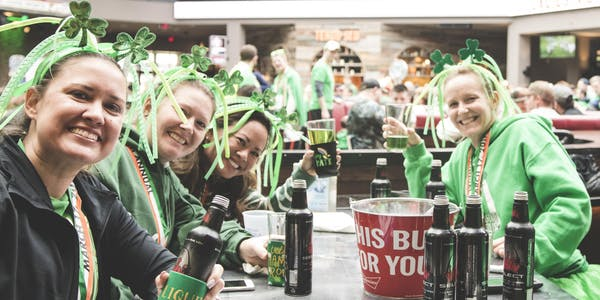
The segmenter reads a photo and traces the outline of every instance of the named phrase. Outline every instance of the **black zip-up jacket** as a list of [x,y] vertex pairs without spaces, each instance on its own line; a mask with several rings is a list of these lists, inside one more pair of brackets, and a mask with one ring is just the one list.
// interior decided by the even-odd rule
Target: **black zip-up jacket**
[[[77,299],[79,270],[79,249],[77,233],[72,225],[64,218],[54,212],[48,192],[33,166],[18,145],[15,137],[0,138],[0,299]],[[170,269],[175,262],[176,257],[157,243],[138,225],[118,200],[117,195],[106,188],[92,175],[82,172],[74,180],[78,193],[82,199],[82,208],[89,222],[96,249],[98,265],[98,288],[97,299],[108,299],[110,291],[109,285],[111,276],[121,279],[137,293],[145,299],[156,299],[154,279],[161,271]]]

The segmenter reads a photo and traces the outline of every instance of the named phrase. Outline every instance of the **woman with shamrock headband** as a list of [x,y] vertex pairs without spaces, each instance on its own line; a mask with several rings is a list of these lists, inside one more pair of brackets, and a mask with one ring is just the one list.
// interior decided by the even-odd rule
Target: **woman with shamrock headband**
[[[68,38],[74,27],[72,18],[68,18],[61,26],[67,33],[59,32],[43,42],[30,52],[11,81],[22,82],[24,72],[39,61],[33,80],[25,82],[25,103],[15,115],[8,116],[12,124],[3,128],[0,144],[0,230],[3,240],[0,245],[0,295],[5,299],[107,299],[111,275],[122,279],[145,299],[155,299],[157,287],[162,287],[169,276],[163,272],[171,268],[175,262],[175,256],[153,241],[146,231],[138,226],[113,193],[108,190],[94,177],[85,171],[86,167],[106,157],[117,142],[124,118],[127,84],[125,76],[115,61],[100,52],[86,27],[79,28],[73,36],[81,38],[81,44]],[[89,19],[89,2],[70,3],[73,14],[87,22],[106,28],[106,22],[99,19]],[[208,297],[213,300],[223,285],[220,275],[223,269],[217,265],[211,277],[215,284]],[[21,94],[17,85],[10,82],[0,98],[4,100]],[[3,111],[8,102],[0,102]],[[39,20],[32,20],[24,23],[33,24]]]
[[[224,116],[222,106],[218,109],[215,115],[213,129],[207,136],[204,146],[199,149],[197,157],[187,157],[174,164],[174,169],[186,187],[207,206],[214,194],[227,194],[235,204],[229,207],[229,217],[243,224],[242,212],[246,210],[264,209],[278,211],[287,211],[291,206],[292,185],[293,179],[305,179],[309,186],[316,180],[316,171],[312,161],[313,151],[308,149],[298,167],[281,187],[277,188],[283,139],[278,128],[287,122],[284,107],[279,117],[264,110],[264,103],[269,101],[272,94],[267,90],[263,95],[254,94],[251,98],[244,97],[228,98],[227,117]],[[259,185],[258,178],[271,185],[270,197],[264,197],[258,189]],[[265,159],[263,172],[256,175],[257,167]],[[337,155],[338,165],[342,158]],[[271,154],[276,153],[275,160]]]
[[[202,224],[202,219],[206,212],[199,201],[184,188],[169,166],[171,162],[192,152],[199,146],[206,133],[216,106],[215,102],[223,102],[222,92],[216,81],[197,71],[200,64],[204,65],[206,49],[194,45],[191,55],[183,55],[182,66],[158,75],[159,79],[149,86],[139,98],[145,101],[135,101],[132,110],[138,110],[145,117],[137,119],[139,131],[124,128],[124,133],[129,132],[124,145],[118,145],[109,157],[93,166],[92,170],[108,188],[118,193],[123,204],[141,226],[145,228],[159,244],[178,254],[189,231]],[[260,265],[266,265],[266,251],[262,242],[254,238],[235,222],[225,222],[222,227],[221,234],[224,244],[220,262],[227,267],[238,267],[244,262]]]
[[[462,208],[456,222],[463,222],[466,195],[476,193],[482,196],[484,218],[487,225],[499,224],[494,235],[493,252],[504,257],[504,228],[511,218],[513,193],[517,191],[527,191],[529,196],[529,216],[536,229],[535,248],[535,271],[550,279],[578,299],[589,299],[600,294],[597,283],[600,279],[600,266],[589,265],[577,247],[589,229],[591,218],[590,199],[566,151],[553,133],[550,122],[542,117],[526,114],[514,114],[517,110],[508,92],[501,83],[502,77],[494,60],[478,48],[478,40],[467,40],[468,49],[462,49],[459,53],[463,61],[454,66],[449,54],[443,58],[438,50],[432,54],[432,59],[437,62],[436,69],[437,74],[427,88],[428,92],[437,91],[440,112],[443,104],[447,106],[449,118],[466,139],[457,145],[449,160],[442,168],[442,176],[448,198]],[[429,178],[432,156],[426,150],[422,140],[415,132],[394,119],[387,119],[383,128],[385,137],[390,134],[408,132],[409,148],[404,152],[406,175],[411,196],[425,197],[425,185]],[[432,105],[433,96],[429,96],[427,104]]]

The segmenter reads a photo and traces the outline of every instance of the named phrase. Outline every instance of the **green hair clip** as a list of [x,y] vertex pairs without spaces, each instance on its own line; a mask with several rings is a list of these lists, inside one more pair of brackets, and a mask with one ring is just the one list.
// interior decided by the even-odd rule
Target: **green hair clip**
[[[468,68],[482,79],[485,86],[490,86],[494,90],[498,92],[501,105],[502,118],[515,113],[519,111],[518,107],[512,101],[508,91],[503,84],[504,79],[500,70],[494,59],[479,48],[479,41],[476,39],[466,39],[466,48],[462,48],[458,52],[461,61],[455,64],[450,54],[442,55],[441,50],[435,50],[430,56],[431,60],[435,63],[434,72],[436,74],[426,86],[417,99],[423,98],[427,94],[427,105],[432,108],[437,102],[437,109],[443,117],[444,107],[444,98],[443,91],[447,77],[453,72],[461,68]],[[424,134],[431,130],[435,146],[439,147],[438,139],[436,134],[433,110],[429,110],[424,129]],[[489,98],[493,97],[488,89],[484,89]],[[442,140],[442,146],[445,147],[445,140]]]
[[[245,125],[254,112],[261,112],[268,118],[271,123],[271,129],[268,134],[269,138],[265,149],[257,165],[259,166],[264,163],[261,173],[261,167],[256,167],[257,179],[257,186],[261,186],[261,181],[263,186],[270,186],[270,195],[274,192],[277,186],[281,164],[283,147],[283,138],[281,135],[281,130],[287,122],[293,121],[293,116],[286,116],[284,110],[275,113],[268,111],[268,107],[272,104],[275,93],[268,89],[261,93],[254,92],[251,97],[246,97],[236,96],[227,98],[226,105],[218,107],[211,124],[211,130],[213,131],[214,141],[203,146],[207,148],[214,145],[217,155],[210,168],[205,175],[204,179],[208,179],[212,174],[217,166],[223,167],[222,156],[230,158],[230,151],[228,143],[228,139],[229,135],[236,132]],[[229,114],[240,113],[244,113],[238,122],[231,129],[227,124],[227,118],[225,112]],[[224,122],[223,128],[217,128],[216,119],[222,118]],[[218,129],[222,129],[222,135],[221,139],[218,138]],[[275,151],[275,157],[271,154]]]

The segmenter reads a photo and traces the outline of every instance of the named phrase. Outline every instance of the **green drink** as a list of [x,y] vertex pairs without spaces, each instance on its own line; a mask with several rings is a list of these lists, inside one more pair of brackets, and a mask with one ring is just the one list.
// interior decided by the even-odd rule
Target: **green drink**
[[285,284],[285,236],[278,236],[276,237],[271,237],[269,241],[267,246],[268,256],[268,284],[274,286],[278,286],[283,287]]
[[390,135],[392,136],[388,136],[386,141],[387,143],[387,149],[390,151],[401,151],[406,149],[408,144],[408,136],[404,135]]
[[314,151],[314,155],[313,159],[316,169],[316,171],[319,177],[324,177],[337,176],[337,172],[336,149],[337,147],[335,139],[335,119],[322,119],[318,120],[307,121],[308,136],[310,141],[310,149]]
[[335,141],[334,140],[334,136],[335,137],[333,129],[309,129],[308,131],[308,135],[311,145],[322,144]]

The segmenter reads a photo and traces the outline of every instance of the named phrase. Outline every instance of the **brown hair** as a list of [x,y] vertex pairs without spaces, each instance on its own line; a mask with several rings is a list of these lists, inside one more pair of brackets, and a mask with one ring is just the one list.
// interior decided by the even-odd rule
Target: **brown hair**
[[[59,75],[63,70],[65,65],[70,61],[82,58],[95,58],[107,61],[112,63],[124,74],[122,70],[115,60],[110,57],[100,53],[84,51],[81,51],[64,57],[52,65],[38,84],[32,87],[34,89],[43,97],[49,84],[51,83],[55,76]],[[4,136],[11,136],[13,135],[21,137],[25,136],[30,126],[31,120],[22,109],[5,127],[1,129],[0,134]]]
[[[206,156],[203,145],[201,145],[198,150],[187,156],[172,162],[171,166],[183,185],[206,206],[210,203],[215,194],[219,194],[228,197],[234,205],[230,205],[228,212],[228,219],[233,217],[242,222],[241,210],[237,207],[237,202],[248,193],[248,189],[256,187],[256,177],[254,172],[248,172],[242,175],[227,179],[221,177],[214,171],[208,180],[204,180],[204,176],[207,172],[213,161]],[[271,131],[272,125],[270,121],[262,112],[254,111],[246,122],[252,121],[256,121],[263,125],[268,133]],[[233,127],[244,115],[247,111],[228,114],[228,124]],[[216,120],[217,127],[222,128],[224,124],[222,117]]]
[[258,55],[257,49],[254,45],[248,44],[247,44],[243,46],[242,47],[240,51],[240,57],[242,61],[249,61],[253,59],[254,57]]
[[538,80],[531,83],[528,88],[531,94],[538,95],[541,99],[547,106],[552,106],[555,101],[552,84],[546,81]]

